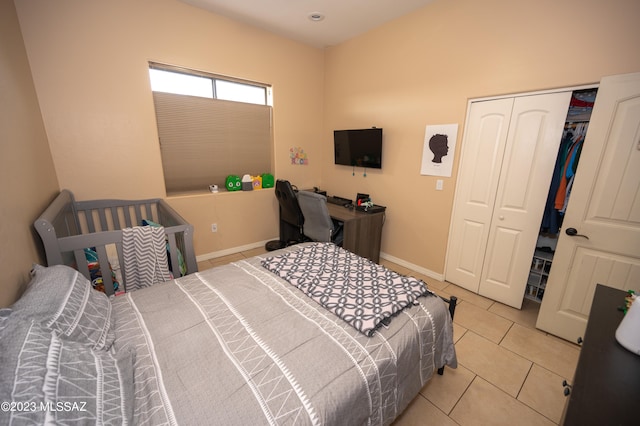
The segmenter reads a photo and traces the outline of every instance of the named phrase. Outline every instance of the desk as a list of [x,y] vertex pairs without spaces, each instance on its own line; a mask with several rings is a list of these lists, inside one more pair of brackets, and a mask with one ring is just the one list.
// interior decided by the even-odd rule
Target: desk
[[615,338],[615,332],[623,317],[623,313],[616,309],[624,304],[625,292],[598,284],[596,289],[571,392],[564,412],[564,425],[625,425],[638,424],[638,402],[640,402],[640,357],[622,347]]
[[334,219],[344,223],[343,234],[344,235],[343,248],[378,263],[379,259],[381,243],[381,233],[385,215],[384,212],[374,213],[366,213],[351,209],[335,204],[327,203],[330,216]]

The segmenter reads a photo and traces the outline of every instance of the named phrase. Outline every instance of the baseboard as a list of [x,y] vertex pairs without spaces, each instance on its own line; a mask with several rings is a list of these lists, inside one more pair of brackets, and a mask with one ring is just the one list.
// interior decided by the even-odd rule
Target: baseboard
[[199,262],[204,261],[245,251],[257,248],[264,247],[267,242],[272,240],[266,240],[261,242],[257,242],[241,246],[239,246],[227,249],[196,256],[196,260]]
[[[266,241],[257,242],[241,246],[240,246],[196,256],[196,260],[199,262],[233,254],[257,248],[264,247],[267,242],[272,240],[264,240]],[[379,253],[381,258],[397,264],[422,274],[426,276],[440,281],[444,281],[444,274],[438,273],[406,261],[383,252]]]
[[402,259],[395,257],[384,252],[380,252],[380,257],[384,259],[417,272],[422,274],[428,277],[435,279],[439,281],[444,281],[444,274],[435,272],[430,270],[406,261]]

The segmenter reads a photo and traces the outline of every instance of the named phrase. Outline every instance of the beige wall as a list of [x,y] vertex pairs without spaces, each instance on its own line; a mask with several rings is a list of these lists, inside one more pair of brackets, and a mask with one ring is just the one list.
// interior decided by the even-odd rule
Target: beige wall
[[[165,196],[152,100],[147,75],[147,61],[152,60],[273,84],[276,177],[286,178],[301,187],[318,185],[337,195],[352,197],[358,192],[370,192],[375,202],[388,206],[381,250],[389,255],[438,274],[443,272],[457,166],[453,177],[444,179],[444,191],[435,191],[435,178],[419,175],[425,124],[460,124],[455,165],[459,159],[467,102],[471,98],[593,83],[603,76],[640,70],[636,43],[640,38],[640,28],[635,22],[640,6],[636,0],[544,0],[532,2],[455,0],[436,0],[425,8],[334,48],[319,50],[235,22],[173,0],[117,0],[106,2],[29,0],[15,2],[60,187],[73,189],[79,199],[114,197],[131,198]],[[221,252],[277,237],[277,206],[271,189],[260,193],[206,194],[172,198],[168,201],[196,227],[195,245],[198,256]],[[383,126],[385,134],[383,171],[363,171],[333,165],[332,129]],[[290,166],[288,149],[301,146],[309,154],[310,166]],[[212,235],[209,224],[218,223],[219,232]]]
[[0,209],[0,269],[2,276],[0,283],[0,307],[7,307],[17,298],[22,286],[28,282],[32,262],[45,262],[40,241],[33,230],[32,223],[53,198],[59,189],[28,63],[13,1],[9,0],[0,0]]
[[[274,127],[276,176],[307,186],[318,183],[321,169],[319,143],[322,133],[323,51],[300,44],[224,18],[175,0],[116,0],[102,1],[66,0],[61,1],[35,0],[15,2],[60,185],[73,191],[77,199],[165,197],[153,102],[148,77],[149,60],[272,84],[274,95]],[[202,255],[277,237],[276,201],[271,190],[270,197],[263,194],[205,194],[168,200],[182,215],[196,226],[195,243],[196,254]],[[290,165],[289,148],[300,145],[308,152],[311,164],[307,167]],[[210,223],[218,223],[219,234],[211,234]]]
[[[327,51],[325,59],[325,113],[324,118],[322,187],[332,193],[353,198],[357,192],[370,193],[375,203],[387,205],[387,219],[383,230],[382,252],[437,274],[444,272],[448,233],[467,105],[470,98],[481,97],[595,83],[603,76],[640,71],[640,57],[638,53],[640,4],[637,0],[558,0],[518,1],[436,0],[425,8]],[[381,171],[368,170],[366,178],[359,169],[353,177],[351,168],[332,165],[332,129],[381,126],[384,130],[383,167]],[[453,177],[444,179],[444,191],[435,191],[436,177],[420,176],[420,171],[425,125],[459,123],[458,139]]]

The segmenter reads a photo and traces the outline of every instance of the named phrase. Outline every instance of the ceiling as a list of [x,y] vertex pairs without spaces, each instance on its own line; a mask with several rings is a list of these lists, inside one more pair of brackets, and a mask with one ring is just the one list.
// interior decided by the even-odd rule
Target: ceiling
[[[185,3],[249,24],[306,44],[320,48],[336,45],[349,39],[364,33],[373,28],[425,6],[434,0],[179,0]],[[316,13],[321,19],[315,22],[308,17]]]

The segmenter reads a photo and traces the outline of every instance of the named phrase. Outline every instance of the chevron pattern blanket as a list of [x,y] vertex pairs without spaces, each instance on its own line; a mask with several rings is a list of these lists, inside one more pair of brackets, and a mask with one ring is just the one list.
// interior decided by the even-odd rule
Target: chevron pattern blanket
[[164,227],[142,226],[136,227],[124,228],[122,237],[122,246],[125,282],[127,291],[131,291],[169,280],[173,278],[168,269],[165,235]]

